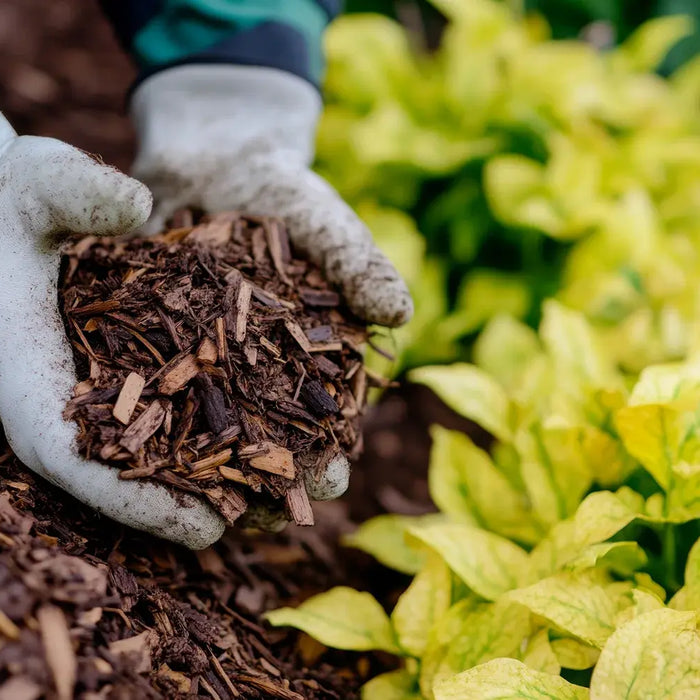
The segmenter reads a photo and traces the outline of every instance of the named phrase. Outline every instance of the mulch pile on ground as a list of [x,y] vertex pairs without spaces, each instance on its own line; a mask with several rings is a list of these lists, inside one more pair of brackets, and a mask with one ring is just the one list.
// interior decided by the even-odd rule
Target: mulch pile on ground
[[[332,542],[351,525],[340,502],[321,504],[322,522],[314,529],[290,527],[283,535],[254,535],[233,530],[215,546],[197,554],[131,530],[98,515],[29,472],[16,459],[0,436],[0,699],[5,700],[69,699],[198,698],[218,700],[355,700],[362,680],[391,667],[391,658],[378,655],[334,652],[295,632],[265,628],[260,613],[288,603],[294,604],[333,585],[366,579],[388,580],[368,558],[337,549]],[[406,583],[389,577],[397,591]]]
[[120,466],[122,479],[151,478],[175,488],[206,497],[231,525],[252,502],[283,503],[289,518],[298,524],[311,525],[314,521],[304,482],[320,478],[328,463],[342,453],[355,457],[361,448],[360,420],[368,383],[360,348],[367,338],[367,329],[342,306],[341,299],[312,263],[294,258],[283,223],[275,219],[228,212],[193,223],[187,211],[180,216],[179,226],[151,239],[103,240],[85,238],[68,250],[60,294],[67,329],[75,353],[79,383],[64,415],[79,424],[79,445],[82,455]]

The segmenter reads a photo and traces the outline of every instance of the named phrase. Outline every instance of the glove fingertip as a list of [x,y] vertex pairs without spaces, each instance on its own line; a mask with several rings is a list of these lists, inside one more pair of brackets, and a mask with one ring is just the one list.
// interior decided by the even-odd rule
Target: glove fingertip
[[412,319],[414,308],[413,301],[403,281],[399,278],[393,279],[380,282],[374,279],[367,279],[365,283],[360,286],[354,286],[349,302],[351,310],[358,316],[370,323],[390,328],[400,327]]
[[305,482],[306,489],[309,496],[312,500],[319,501],[325,501],[337,499],[345,493],[349,485],[350,471],[350,465],[344,454],[339,454],[329,461],[323,474],[320,479],[316,480],[311,472],[307,472]]

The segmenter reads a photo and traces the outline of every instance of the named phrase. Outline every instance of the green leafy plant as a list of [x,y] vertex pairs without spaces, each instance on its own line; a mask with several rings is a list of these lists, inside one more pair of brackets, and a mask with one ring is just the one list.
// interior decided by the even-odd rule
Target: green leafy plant
[[524,697],[610,700],[691,698],[700,692],[700,528],[700,364],[695,360],[648,366],[636,377],[622,373],[608,352],[602,336],[581,313],[549,300],[538,333],[511,316],[493,318],[475,344],[475,363],[414,369],[410,379],[430,387],[457,412],[484,427],[494,438],[487,450],[474,444],[467,435],[435,426],[429,478],[431,496],[441,512],[419,517],[385,515],[365,523],[345,543],[368,551],[385,564],[416,576],[389,616],[369,594],[342,587],[308,600],[298,608],[274,611],[267,616],[271,624],[296,626],[328,645],[346,649],[380,649],[402,658],[402,669],[374,679],[364,687],[364,700]]
[[[675,16],[656,19],[635,30],[617,49],[603,53],[581,41],[554,41],[542,17],[521,15],[504,2],[431,0],[449,21],[436,51],[418,48],[406,28],[385,16],[359,14],[340,18],[328,31],[327,103],[318,135],[318,169],[365,218],[380,244],[405,272],[417,306],[416,320],[392,338],[398,361],[387,369],[395,373],[427,363],[467,358],[477,332],[494,314],[509,313],[536,327],[543,299],[556,295],[600,323],[623,328],[633,340],[626,360],[632,369],[684,353],[689,338],[675,336],[676,318],[689,319],[694,313],[686,248],[695,250],[700,209],[696,175],[700,161],[700,123],[698,112],[699,59],[665,80],[652,73],[674,45],[694,28],[688,17]],[[374,357],[377,369],[387,364]]]

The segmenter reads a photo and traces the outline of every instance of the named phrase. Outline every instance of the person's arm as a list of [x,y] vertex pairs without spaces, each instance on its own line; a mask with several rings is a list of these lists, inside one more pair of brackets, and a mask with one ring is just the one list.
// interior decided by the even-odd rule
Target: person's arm
[[122,44],[132,55],[141,71],[140,80],[156,72],[175,66],[200,63],[213,64],[229,64],[275,68],[289,72],[319,86],[323,69],[322,34],[327,24],[340,10],[340,0],[101,0],[102,7],[110,19]]

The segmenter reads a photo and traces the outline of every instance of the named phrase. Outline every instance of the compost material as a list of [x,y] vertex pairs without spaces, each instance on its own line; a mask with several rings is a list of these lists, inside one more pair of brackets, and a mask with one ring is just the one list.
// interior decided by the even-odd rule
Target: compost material
[[183,212],[173,229],[151,239],[101,240],[89,236],[67,251],[59,299],[74,352],[79,382],[64,414],[79,424],[79,449],[84,456],[120,466],[122,479],[152,479],[208,499],[230,525],[254,502],[280,502],[295,523],[310,526],[314,521],[304,483],[319,479],[330,461],[345,453],[353,458],[361,449],[360,419],[368,383],[360,348],[367,338],[366,328],[343,307],[342,300],[311,262],[294,257],[284,225],[276,219],[227,212],[193,222],[191,213]]

